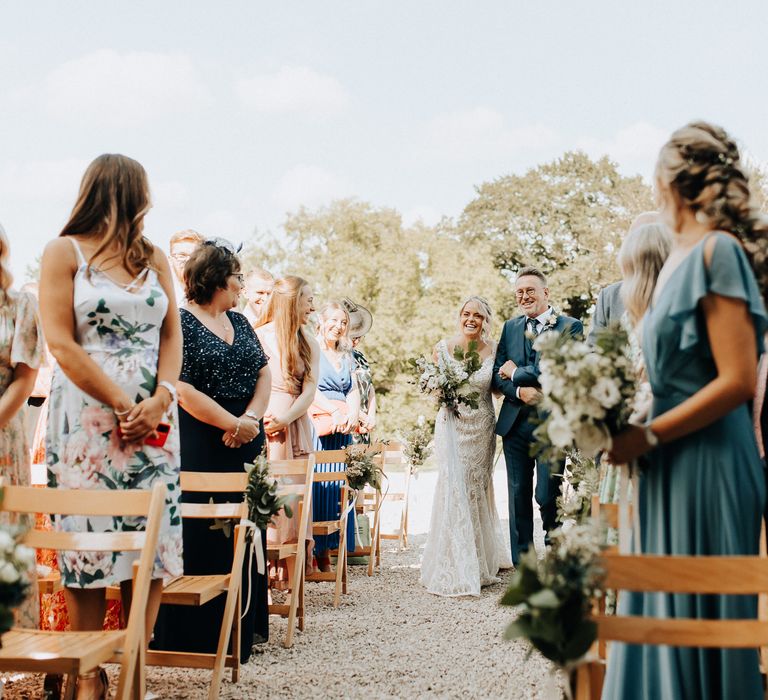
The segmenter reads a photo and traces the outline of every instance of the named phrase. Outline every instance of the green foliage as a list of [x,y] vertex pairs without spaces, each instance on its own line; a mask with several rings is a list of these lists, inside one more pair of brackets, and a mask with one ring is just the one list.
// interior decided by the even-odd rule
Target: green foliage
[[278,483],[276,479],[270,475],[269,464],[265,456],[260,454],[254,461],[252,465],[247,464],[243,465],[248,473],[248,482],[245,493],[249,509],[249,518],[262,531],[272,524],[275,516],[283,509],[287,517],[292,517],[292,510],[288,504],[289,497],[285,496],[281,497],[277,495]]
[[260,236],[252,245],[244,261],[269,268],[275,275],[296,274],[310,281],[318,303],[346,295],[370,309],[375,321],[361,348],[371,365],[377,399],[379,429],[386,435],[412,426],[419,415],[434,416],[434,403],[414,390],[405,358],[429,354],[437,341],[456,332],[460,304],[472,293],[484,296],[494,311],[493,335],[497,338],[502,322],[516,313],[513,291],[509,279],[521,264],[537,264],[549,275],[553,302],[578,317],[585,315],[600,287],[619,278],[614,256],[634,214],[652,208],[650,189],[638,178],[621,177],[608,159],[595,162],[580,153],[567,153],[561,158],[521,175],[510,175],[479,185],[476,198],[467,206],[457,222],[445,219],[432,228],[419,223],[405,227],[398,211],[354,200],[339,200],[317,210],[302,208],[288,216],[281,237]]
[[431,453],[432,449],[432,443],[434,432],[434,422],[428,422],[424,420],[419,420],[411,429],[402,432],[403,452],[407,460],[412,474],[416,472],[420,466],[422,466]]
[[353,490],[360,491],[368,484],[377,491],[381,492],[382,482],[384,475],[382,468],[375,462],[375,458],[382,453],[381,449],[372,449],[366,445],[350,445],[345,448],[346,456],[345,464],[348,484]]
[[[638,176],[629,178],[620,175],[615,164],[606,158],[594,161],[582,152],[567,152],[560,158],[530,170],[524,175],[508,175],[477,187],[477,197],[467,205],[458,223],[458,229],[463,239],[470,241],[482,240],[492,245],[494,262],[497,268],[512,277],[521,266],[534,265],[547,274],[552,295],[568,314],[580,318],[586,314],[600,288],[620,278],[614,257],[634,216],[654,207],[650,189]],[[513,309],[508,306],[502,310],[509,315]]]
[[597,532],[592,526],[576,525],[566,532],[559,530],[552,534],[553,543],[540,562],[535,551],[531,550],[523,555],[507,590],[501,600],[501,604],[520,608],[518,617],[510,623],[505,632],[505,639],[526,638],[532,646],[557,665],[565,668],[585,655],[596,638],[597,628],[590,616],[592,599],[602,594],[603,572],[599,563],[600,551]]

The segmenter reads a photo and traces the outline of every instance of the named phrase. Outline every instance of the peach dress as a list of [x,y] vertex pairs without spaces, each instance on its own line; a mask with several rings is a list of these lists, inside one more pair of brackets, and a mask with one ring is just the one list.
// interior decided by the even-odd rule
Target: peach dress
[[[257,335],[269,359],[269,366],[272,378],[272,387],[267,412],[278,415],[284,414],[294,403],[301,393],[288,386],[283,375],[281,364],[281,357],[276,338],[274,324],[270,323],[257,329]],[[306,412],[283,430],[271,435],[267,435],[267,456],[269,460],[277,460],[298,458],[313,451],[312,424]],[[294,518],[288,518],[282,513],[275,518],[275,526],[268,529],[267,540],[269,544],[297,541],[298,512]]]

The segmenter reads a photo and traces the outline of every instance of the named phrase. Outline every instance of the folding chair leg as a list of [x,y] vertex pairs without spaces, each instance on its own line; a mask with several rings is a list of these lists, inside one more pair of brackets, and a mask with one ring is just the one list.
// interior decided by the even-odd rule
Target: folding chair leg
[[304,631],[305,625],[305,577],[306,576],[302,575],[300,586],[298,609],[297,616],[298,614],[298,627],[300,631]]
[[232,683],[237,683],[239,679],[240,661],[241,631],[242,601],[242,581],[236,597],[236,611],[233,622],[231,641],[232,656],[234,657],[234,663],[232,668],[231,677]]
[[306,545],[300,536],[297,546],[297,553],[294,559],[293,573],[291,589],[287,631],[284,643],[284,648],[290,648],[293,643],[294,628],[305,576],[305,567]]
[[[241,596],[241,584],[243,560],[245,552],[245,540],[246,528],[238,524],[235,529],[235,543],[233,555],[233,562],[227,594],[217,650],[213,668],[212,678],[208,696],[209,700],[215,700],[219,697],[220,689],[224,668],[227,648],[233,627],[234,617],[238,609],[237,601]],[[234,651],[235,663],[239,664],[239,642]],[[254,531],[254,537],[260,541],[261,534],[259,530]]]
[[336,570],[336,577],[333,607],[338,608],[340,604],[340,598],[342,591],[346,594],[346,551],[347,547],[346,540],[346,518],[340,531]]

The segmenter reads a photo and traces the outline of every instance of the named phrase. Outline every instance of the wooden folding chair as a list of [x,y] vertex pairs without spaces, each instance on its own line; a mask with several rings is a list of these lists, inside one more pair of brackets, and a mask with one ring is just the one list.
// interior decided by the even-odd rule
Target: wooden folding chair
[[[372,576],[375,567],[381,567],[381,509],[383,501],[383,494],[366,484],[365,488],[358,496],[355,511],[366,515],[370,522],[370,544],[366,546],[357,546],[353,552],[348,554],[352,557],[368,556],[367,575]],[[368,445],[368,451],[377,451],[381,452],[373,458],[384,473],[384,462],[386,445],[382,443]],[[357,529],[358,523],[354,522]]]
[[15,628],[4,634],[0,651],[0,671],[65,674],[69,676],[64,696],[69,700],[74,697],[77,676],[93,671],[101,664],[109,661],[122,664],[116,696],[117,700],[143,699],[145,692],[145,614],[165,499],[166,486],[157,482],[151,490],[70,490],[15,486],[3,486],[2,511],[29,514],[34,523],[34,513],[95,516],[146,516],[146,530],[105,533],[99,532],[66,532],[32,529],[25,534],[23,541],[28,547],[84,552],[97,551],[140,551],[139,560],[134,563],[132,603],[126,629],[115,631],[59,632]]
[[403,469],[404,473],[404,486],[402,491],[398,492],[390,491],[382,496],[383,502],[382,507],[389,502],[397,502],[402,503],[398,528],[393,532],[379,532],[378,558],[377,565],[380,565],[380,540],[397,540],[401,550],[406,548],[408,544],[408,525],[409,493],[411,477],[411,470],[403,451],[403,445],[396,441],[391,441],[383,447],[383,468],[386,474],[391,471]]
[[[338,518],[328,521],[313,521],[313,535],[330,535],[339,532],[339,545],[336,553],[337,559],[335,572],[318,572],[306,577],[306,581],[335,581],[333,607],[339,607],[341,593],[347,594],[347,545],[346,541],[347,521],[350,509],[346,470],[329,472],[313,472],[313,483],[341,482],[340,493],[339,514]],[[331,450],[327,451],[318,451],[314,453],[315,464],[325,464],[346,463],[347,453],[343,450]]]
[[[756,556],[682,556],[626,555],[606,553],[603,558],[606,588],[624,591],[729,595],[754,595],[768,592],[768,559]],[[719,648],[757,648],[768,645],[768,621],[752,619],[706,619],[662,618],[616,615],[595,615],[599,640],[641,644]],[[605,662],[598,659],[581,665],[577,673],[577,700],[592,700],[601,696]]]
[[[226,596],[216,654],[151,650],[147,652],[147,664],[163,666],[212,669],[212,677],[208,695],[209,700],[218,698],[225,666],[232,669],[232,683],[238,682],[240,665],[240,625],[242,592],[241,587],[243,563],[246,552],[246,533],[252,526],[248,521],[248,504],[242,500],[236,503],[181,503],[181,518],[210,519],[226,519],[236,521],[233,542],[234,551],[231,571],[223,574],[201,575],[184,575],[173,580],[163,590],[161,603],[190,606],[200,606],[219,596]],[[213,472],[181,472],[180,477],[181,492],[244,493],[247,485],[247,475],[246,471],[229,473]],[[254,530],[254,546],[260,546],[260,531]]]
[[293,516],[298,521],[297,542],[291,542],[268,545],[267,552],[269,561],[288,560],[290,596],[288,605],[273,604],[269,606],[269,613],[287,617],[288,625],[283,645],[286,649],[292,647],[294,630],[298,618],[298,629],[304,631],[305,617],[304,597],[306,553],[307,541],[306,537],[312,512],[312,490],[315,456],[311,454],[307,457],[290,460],[273,460],[269,462],[271,475],[279,480],[278,496],[299,496],[298,507]]

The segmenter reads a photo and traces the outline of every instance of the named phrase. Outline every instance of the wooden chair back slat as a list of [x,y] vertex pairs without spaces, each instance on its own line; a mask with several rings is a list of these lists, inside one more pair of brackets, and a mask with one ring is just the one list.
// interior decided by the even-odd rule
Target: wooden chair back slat
[[182,492],[212,492],[216,493],[239,492],[244,492],[247,486],[248,478],[247,474],[244,470],[240,472],[189,472],[181,471],[180,476],[180,484]]
[[317,464],[338,463],[342,463],[346,462],[347,454],[345,450],[326,450],[322,451],[318,451],[314,452],[315,462]]
[[721,648],[753,648],[768,644],[768,622],[755,620],[732,620],[676,619],[660,619],[644,617],[618,616],[597,616],[596,620],[598,624],[600,638],[605,640],[639,644]]
[[97,532],[69,532],[30,530],[23,536],[22,541],[27,546],[40,549],[83,551],[140,551],[145,547],[147,539],[144,531],[107,533]]
[[275,477],[288,476],[302,476],[306,474],[307,463],[306,458],[302,459],[282,460],[270,460],[269,464],[270,468],[270,474]]
[[333,472],[317,472],[313,473],[313,482],[317,483],[326,482],[346,482],[346,471],[337,471]]
[[288,496],[303,496],[305,492],[305,482],[294,484],[278,484],[277,494],[279,497]]
[[2,511],[17,513],[40,513],[62,515],[116,516],[140,516],[146,514],[152,497],[152,492],[148,490],[100,490],[45,488],[22,486],[5,486],[2,501]]
[[603,557],[606,573],[605,586],[610,589],[649,592],[657,591],[662,592],[707,594],[753,594],[768,592],[768,558],[744,556],[679,556],[623,555],[606,553]]
[[200,519],[209,519],[213,518],[226,519],[239,519],[248,517],[248,506],[244,501],[239,503],[217,503],[211,504],[181,503],[181,513],[183,518]]

